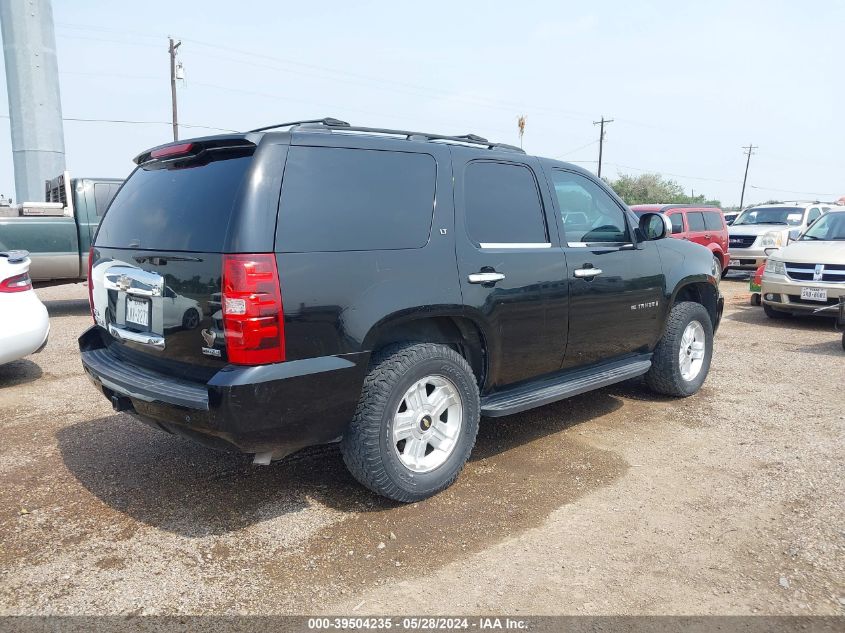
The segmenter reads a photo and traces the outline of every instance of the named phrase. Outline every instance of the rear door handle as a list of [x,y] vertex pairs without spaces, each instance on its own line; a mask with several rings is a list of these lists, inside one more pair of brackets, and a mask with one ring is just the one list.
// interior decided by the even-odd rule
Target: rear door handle
[[602,274],[602,270],[598,268],[594,268],[587,268],[575,269],[574,273],[575,278],[590,279],[598,275]]
[[494,272],[479,272],[477,273],[468,274],[468,279],[469,283],[476,284],[495,283],[505,279],[505,274]]

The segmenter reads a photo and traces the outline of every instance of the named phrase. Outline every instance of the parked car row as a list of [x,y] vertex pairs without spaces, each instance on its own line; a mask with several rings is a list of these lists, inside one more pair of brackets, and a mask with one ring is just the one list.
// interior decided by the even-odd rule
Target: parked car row
[[[724,302],[718,282],[727,270],[768,262],[760,293],[768,315],[832,305],[844,295],[845,265],[840,244],[819,248],[845,237],[845,215],[815,206],[763,205],[743,210],[729,230],[721,209],[712,206],[642,205],[628,208],[604,182],[580,168],[471,135],[458,137],[355,126],[325,118],[176,142],[146,150],[135,158],[136,167],[103,213],[87,258],[92,326],[78,339],[83,368],[95,387],[111,404],[164,430],[219,448],[236,448],[263,465],[307,446],[338,441],[349,472],[374,492],[403,503],[424,499],[448,487],[459,474],[474,445],[480,416],[506,416],[639,376],[656,393],[680,398],[696,393],[707,377]],[[15,292],[32,293],[25,254],[5,254]],[[28,335],[30,352],[47,342],[43,328]],[[31,293],[30,309],[46,322],[46,310]]]

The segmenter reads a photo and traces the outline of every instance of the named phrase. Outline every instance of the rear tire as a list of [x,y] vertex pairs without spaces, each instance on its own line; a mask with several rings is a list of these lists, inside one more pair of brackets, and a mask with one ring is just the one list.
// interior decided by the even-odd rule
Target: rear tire
[[771,307],[770,305],[764,303],[763,308],[766,316],[772,319],[785,319],[791,316],[789,313],[781,311]]
[[678,397],[685,397],[695,394],[700,388],[707,376],[711,363],[713,347],[713,328],[709,314],[702,304],[692,302],[682,302],[672,306],[663,336],[655,349],[652,359],[652,367],[645,376],[646,385],[652,390],[660,394]]
[[188,330],[192,330],[196,328],[199,324],[200,320],[200,316],[198,311],[193,308],[189,308],[183,315],[182,325],[184,329]]
[[480,415],[479,391],[474,374],[465,359],[449,347],[437,344],[409,343],[390,346],[374,354],[354,417],[341,442],[341,450],[345,464],[353,476],[367,488],[389,499],[406,503],[418,501],[433,496],[453,483],[469,457],[476,440]]
[[714,259],[716,266],[716,276],[717,280],[721,280],[725,275],[725,271],[723,267],[721,258],[717,255],[714,255]]

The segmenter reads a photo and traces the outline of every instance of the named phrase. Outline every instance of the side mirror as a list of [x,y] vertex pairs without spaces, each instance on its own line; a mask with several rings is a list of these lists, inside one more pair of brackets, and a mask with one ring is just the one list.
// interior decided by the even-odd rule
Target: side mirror
[[645,213],[640,216],[639,223],[639,227],[640,231],[646,240],[650,241],[662,239],[672,234],[672,226],[671,221],[665,214],[659,213]]
[[788,236],[787,240],[787,244],[798,239],[801,233],[801,229],[792,229],[794,230],[790,230]]

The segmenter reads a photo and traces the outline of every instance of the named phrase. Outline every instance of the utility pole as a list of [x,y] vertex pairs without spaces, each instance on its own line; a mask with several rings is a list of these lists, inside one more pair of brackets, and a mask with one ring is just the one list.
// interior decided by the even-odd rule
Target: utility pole
[[181,41],[177,42],[171,37],[169,41],[170,71],[171,96],[172,102],[172,118],[173,140],[178,140],[178,115],[177,104],[176,81],[176,56],[177,50],[181,44]]
[[14,168],[15,196],[18,202],[45,201],[45,181],[63,173],[66,168],[58,68],[51,0],[30,0],[26,2],[0,0],[0,31],[2,35],[11,137],[11,150]]
[[746,186],[747,177],[749,168],[750,160],[751,155],[754,153],[754,150],[760,148],[757,146],[752,145],[754,144],[749,144],[749,146],[745,146],[742,148],[747,156],[747,159],[745,171],[742,188],[741,198],[739,208],[740,211],[742,211],[744,202],[744,197]]
[[595,125],[600,125],[599,152],[597,175],[601,179],[602,162],[603,150],[603,143],[605,135],[605,124],[608,124],[614,121],[611,119],[607,121],[602,114],[601,120],[592,122]]

